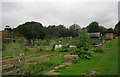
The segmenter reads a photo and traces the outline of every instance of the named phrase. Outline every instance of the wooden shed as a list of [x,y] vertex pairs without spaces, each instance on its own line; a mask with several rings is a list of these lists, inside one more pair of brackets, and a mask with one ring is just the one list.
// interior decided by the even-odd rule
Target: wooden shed
[[90,39],[90,43],[93,45],[100,45],[102,42],[102,36],[101,38],[102,34],[101,36],[100,32],[96,32],[98,33],[88,33],[88,35]]

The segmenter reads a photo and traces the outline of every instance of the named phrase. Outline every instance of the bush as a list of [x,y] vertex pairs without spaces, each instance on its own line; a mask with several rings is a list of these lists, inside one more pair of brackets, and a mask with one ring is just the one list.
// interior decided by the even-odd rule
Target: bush
[[67,52],[71,51],[69,47],[69,45],[64,45],[66,46],[62,46],[59,50],[61,52]]
[[83,58],[87,59],[91,59],[92,56],[90,51],[86,51],[82,49],[78,50],[75,51],[75,52],[80,58],[85,59]]
[[97,48],[92,51],[96,52],[103,52],[103,49],[101,48]]
[[89,37],[86,30],[82,30],[82,28],[79,32],[79,34],[74,40],[74,46],[75,44],[77,48],[85,47],[89,47],[90,46],[90,42]]

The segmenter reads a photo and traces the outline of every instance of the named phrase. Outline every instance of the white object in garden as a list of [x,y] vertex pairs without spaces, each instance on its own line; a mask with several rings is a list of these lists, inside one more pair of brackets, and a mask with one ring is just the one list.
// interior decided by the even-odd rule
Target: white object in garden
[[21,52],[20,55],[21,56],[22,56]]
[[25,53],[20,53],[20,56],[23,56],[24,54]]
[[20,58],[19,61],[20,63]]
[[75,48],[77,46],[73,45],[68,46],[71,48]]
[[60,44],[56,45],[55,44],[55,48],[61,48],[63,46]]

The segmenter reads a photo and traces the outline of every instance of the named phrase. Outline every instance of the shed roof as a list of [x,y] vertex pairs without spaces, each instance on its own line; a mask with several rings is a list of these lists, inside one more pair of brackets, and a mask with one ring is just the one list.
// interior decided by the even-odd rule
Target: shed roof
[[100,37],[100,33],[88,33],[88,36],[91,37]]

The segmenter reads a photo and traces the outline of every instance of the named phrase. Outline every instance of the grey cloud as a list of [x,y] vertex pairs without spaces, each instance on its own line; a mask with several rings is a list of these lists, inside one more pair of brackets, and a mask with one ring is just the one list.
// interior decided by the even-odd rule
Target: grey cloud
[[2,3],[0,1],[0,29],[2,29]]
[[56,24],[54,25],[62,24],[68,27],[74,23],[76,23],[80,25],[81,27],[85,27],[90,23],[93,21],[97,21],[101,24],[100,25],[104,26],[108,28],[110,27],[114,28],[114,26],[118,21],[118,15],[117,8],[118,10],[117,3],[118,2],[76,2],[78,1],[72,2],[56,2],[52,1],[54,2],[3,2],[2,5],[2,20],[3,26],[7,25],[7,24],[13,27],[15,27],[27,21],[37,21],[41,22],[44,26],[47,26],[51,24]]

